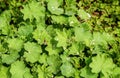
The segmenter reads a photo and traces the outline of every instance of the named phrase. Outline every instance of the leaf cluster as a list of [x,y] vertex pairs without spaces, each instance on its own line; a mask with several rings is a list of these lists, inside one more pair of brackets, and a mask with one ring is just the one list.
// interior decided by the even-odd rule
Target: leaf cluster
[[108,0],[110,1],[105,0],[0,0],[0,78],[120,78],[120,50],[119,46],[120,42],[120,13],[120,0]]

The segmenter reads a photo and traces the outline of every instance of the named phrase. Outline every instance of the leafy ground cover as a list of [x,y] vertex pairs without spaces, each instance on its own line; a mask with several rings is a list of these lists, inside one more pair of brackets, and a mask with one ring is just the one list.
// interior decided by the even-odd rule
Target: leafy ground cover
[[120,21],[120,0],[0,0],[0,78],[120,78]]

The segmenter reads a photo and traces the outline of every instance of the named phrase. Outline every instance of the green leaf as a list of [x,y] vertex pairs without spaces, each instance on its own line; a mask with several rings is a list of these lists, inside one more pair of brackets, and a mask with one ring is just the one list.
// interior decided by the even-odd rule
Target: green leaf
[[7,43],[8,41],[8,46],[11,52],[17,52],[21,51],[21,50],[23,47],[23,40],[22,40],[18,38],[14,38],[12,39],[8,39]]
[[0,14],[1,19],[0,17],[0,30],[4,27],[9,25],[10,19],[11,21],[11,14],[9,10],[4,11],[2,14]]
[[33,32],[33,26],[31,25],[26,24],[25,26],[23,25],[24,26],[21,25],[18,29],[18,34],[21,36],[27,36]]
[[106,49],[108,47],[108,43],[109,43],[114,41],[113,37],[109,34],[104,32],[102,34],[98,32],[94,32],[93,35],[93,39],[91,43],[93,44],[91,45],[96,45],[94,46],[100,45],[105,47]]
[[61,60],[59,56],[57,55],[52,55],[47,58],[47,62],[49,66],[48,68],[47,66],[47,70],[52,73],[57,74],[55,73],[59,72],[61,63]]
[[[29,77],[26,77],[26,75],[30,77],[29,78],[33,78],[31,74],[30,73],[29,69],[25,67],[25,65],[23,61],[17,61],[11,64],[10,72],[12,75],[12,77],[10,78],[27,78]],[[30,75],[27,74],[28,72],[29,74]]]
[[93,69],[91,71],[94,73],[98,73],[102,72],[106,77],[111,74],[112,74],[113,68],[114,70],[115,65],[110,57],[109,57],[105,54],[98,54],[98,55],[92,58],[92,64],[91,62],[89,66]]
[[10,30],[10,25],[9,25],[11,18],[11,14],[9,10],[7,10],[3,12],[0,16],[0,30],[2,30],[2,34],[7,35],[9,34]]
[[116,66],[113,71],[112,76],[114,78],[119,78],[120,76],[120,67],[118,67]]
[[95,45],[107,45],[107,42],[103,39],[101,34],[98,32],[94,32],[93,34],[93,38],[92,43]]
[[40,4],[39,2],[33,1],[32,2],[28,2],[30,3],[25,5],[25,6],[22,7],[25,8],[20,11],[24,14],[24,20],[28,19],[29,18],[31,22],[34,18],[38,21],[43,20],[44,20],[45,16],[45,7]]
[[108,33],[104,33],[106,32],[102,33],[102,36],[104,40],[108,43],[115,41],[113,36]]
[[[54,28],[54,25],[48,25],[48,28],[47,26],[46,30],[51,37],[53,38],[57,35],[55,34],[56,32]],[[51,33],[51,31],[52,31],[52,32]]]
[[61,15],[60,17],[60,15],[58,16],[53,15],[51,16],[53,23],[63,25],[61,24],[67,25],[68,23],[68,18],[64,16]]
[[[63,63],[68,62],[72,61],[71,60],[71,58],[66,55],[68,54],[64,54],[60,56],[62,60]],[[64,53],[65,53],[65,52],[64,51]]]
[[89,14],[82,9],[79,9],[77,12],[79,17],[82,19],[86,20],[90,18],[91,17],[90,14]]
[[24,78],[33,78],[32,74],[30,73],[30,69],[27,68],[25,69]]
[[68,22],[69,20],[69,25],[73,27],[80,26],[80,22],[78,20],[75,16],[71,16],[70,18],[69,16]]
[[67,32],[66,34],[65,30],[61,31],[57,30],[59,31],[56,31],[57,37],[56,35],[55,39],[57,42],[58,40],[57,47],[63,47],[65,50],[67,46]]
[[67,77],[74,77],[75,70],[72,65],[72,64],[68,62],[64,62],[66,63],[63,63],[61,67],[60,67],[62,75],[66,76]]
[[75,72],[75,78],[82,78],[80,76],[80,72],[81,71],[77,70]]
[[69,49],[69,54],[75,55],[79,55],[84,49],[85,47],[85,45],[80,43],[73,43],[71,47]]
[[44,71],[43,69],[42,71],[42,67],[38,65],[37,69],[38,68],[37,70],[38,74],[38,78],[46,78]]
[[7,64],[11,64],[17,60],[18,57],[19,59],[19,54],[17,53],[13,53],[15,52],[8,54],[2,54],[2,62]]
[[0,78],[9,78],[10,74],[8,73],[8,69],[10,69],[4,66],[1,66],[0,69]]
[[5,53],[6,50],[5,49],[2,45],[1,43],[0,45],[0,54],[3,53]]
[[98,74],[96,74],[92,73],[90,68],[86,66],[86,67],[83,68],[79,71],[81,71],[80,76],[84,77],[85,78],[98,78]]
[[[75,27],[75,31],[74,29],[75,33],[75,37],[76,41],[80,41],[83,42],[84,41],[87,46],[89,46],[91,42],[92,38],[92,36],[89,30],[88,29],[89,27],[87,25],[87,23],[86,25],[82,24],[81,26],[83,27]],[[85,25],[86,26],[87,26],[88,28],[86,29]]]
[[35,43],[31,42],[28,42],[24,44],[24,47],[27,52],[24,53],[24,57],[26,58],[26,61],[33,63],[39,60],[40,54],[41,52],[42,54],[42,51],[41,46]]
[[61,60],[59,56],[57,55],[50,55],[47,59],[47,63],[52,66],[60,66],[61,64]]
[[[62,48],[56,47],[56,45],[51,43],[49,43],[45,49],[47,52],[48,50],[49,55],[54,55],[52,54],[57,55],[62,51]],[[55,42],[55,41],[54,40],[54,42]]]
[[48,3],[47,7],[48,5],[48,10],[53,14],[59,15],[64,13],[64,12],[63,8],[59,8],[59,7],[63,2],[63,0],[49,0]]
[[45,28],[40,25],[41,26],[37,27],[37,30],[36,28],[34,32],[33,30],[33,37],[36,41],[37,40],[38,43],[41,44],[45,44],[45,45],[50,42],[51,37],[50,36],[46,30],[44,29]]
[[39,62],[44,64],[45,66],[47,62],[47,56],[48,58],[47,54],[44,53],[40,55]]
[[49,55],[55,54],[56,56],[58,53],[58,51],[52,48],[54,47],[50,44],[44,49],[49,52]]
[[63,76],[55,76],[55,78],[66,78]]
[[[82,54],[81,53],[80,57],[71,57],[71,60],[70,61],[74,67],[75,68],[80,68],[81,67],[80,63],[80,59],[82,58],[80,58]],[[76,71],[76,76],[78,72],[79,71]]]
[[76,0],[65,0],[65,5],[66,3],[65,8],[65,14],[71,16],[69,15],[73,15],[76,14],[78,9],[77,10],[76,4]]

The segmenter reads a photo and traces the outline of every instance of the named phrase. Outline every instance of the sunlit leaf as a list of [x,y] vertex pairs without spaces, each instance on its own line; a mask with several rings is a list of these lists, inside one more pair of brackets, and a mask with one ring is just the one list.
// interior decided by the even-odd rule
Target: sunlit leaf
[[28,42],[26,43],[25,43],[24,47],[27,52],[24,53],[24,58],[25,56],[26,60],[32,63],[33,63],[39,60],[40,54],[42,51],[41,46],[35,43]]
[[[11,65],[10,72],[12,75],[12,77],[10,78],[24,78],[28,78],[28,77],[26,77],[28,76],[28,75],[27,72],[28,74],[29,72],[29,78],[34,78],[32,76],[32,74],[31,76],[29,69],[25,67],[25,66],[24,62],[20,61],[17,61],[15,62]],[[24,76],[26,75],[27,75],[27,76]],[[17,72],[16,73],[16,71],[17,71]]]
[[58,15],[63,14],[64,11],[63,8],[59,8],[59,7],[61,4],[63,0],[49,0],[48,3],[48,10],[53,14],[54,14]]
[[110,57],[109,57],[105,54],[98,54],[98,55],[92,58],[92,62],[89,66],[93,69],[91,71],[94,73],[100,73],[101,72],[106,76],[110,74],[112,74],[113,68],[114,70],[115,65]]
[[31,22],[34,18],[38,21],[40,21],[41,18],[43,20],[45,16],[44,12],[45,14],[45,9],[42,5],[41,7],[41,4],[35,1],[31,1],[33,2],[29,2],[29,4],[24,5],[24,9],[21,10],[21,11],[24,15],[24,20],[28,19],[29,18]]
[[72,65],[71,63],[67,62],[66,62],[62,64],[61,68],[61,72],[64,76],[69,77],[74,77],[75,70]]

